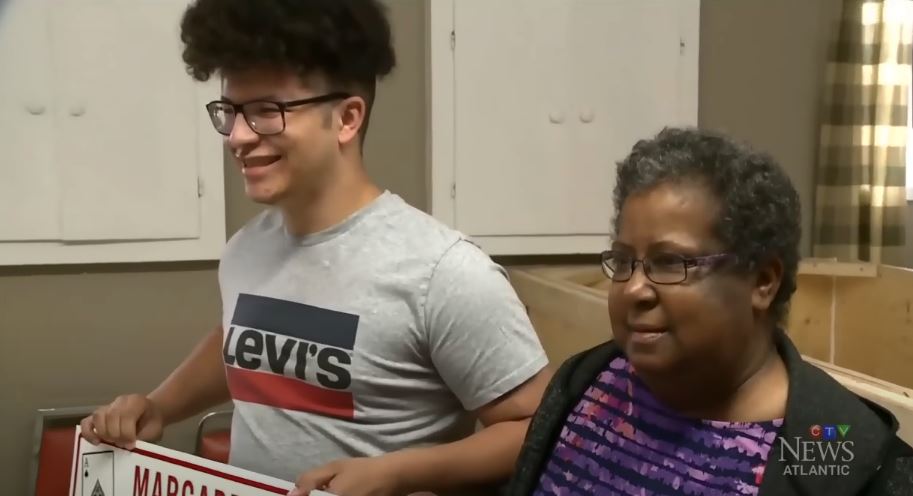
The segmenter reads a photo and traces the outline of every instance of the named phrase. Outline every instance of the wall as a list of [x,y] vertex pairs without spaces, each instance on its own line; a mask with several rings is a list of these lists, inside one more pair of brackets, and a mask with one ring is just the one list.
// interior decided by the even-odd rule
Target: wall
[[[26,494],[34,415],[37,408],[93,405],[108,401],[120,393],[149,391],[178,363],[201,336],[220,322],[220,307],[215,262],[199,263],[97,266],[0,268],[0,469],[4,494]],[[393,189],[418,206],[424,208],[424,64],[423,60],[425,0],[388,0],[400,65],[395,75],[381,85],[366,148],[366,158],[371,173],[381,185]],[[260,209],[244,197],[242,184],[236,170],[226,167],[227,227],[232,233]],[[195,418],[169,430],[163,444],[186,450],[192,447]]]
[[701,11],[701,48],[700,52],[699,125],[727,132],[773,154],[788,172],[800,194],[802,204],[803,254],[809,254],[811,222],[814,206],[814,170],[819,109],[829,40],[841,11],[841,0],[812,0],[797,2],[789,0],[755,0],[747,1],[703,0]]
[[392,190],[416,207],[425,209],[428,198],[425,185],[426,153],[425,79],[425,54],[426,0],[385,0],[390,7],[394,26],[393,32],[398,68],[379,88],[374,111],[377,117],[372,117],[365,150],[367,170],[379,184]]

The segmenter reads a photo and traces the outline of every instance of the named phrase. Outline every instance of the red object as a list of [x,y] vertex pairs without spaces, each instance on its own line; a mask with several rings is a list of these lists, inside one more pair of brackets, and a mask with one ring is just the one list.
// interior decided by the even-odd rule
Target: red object
[[226,367],[228,385],[233,399],[270,406],[283,409],[321,414],[350,420],[354,418],[353,392],[325,389],[294,378],[234,367]]
[[[64,425],[60,426],[47,426],[43,432],[40,446],[38,470],[34,496],[69,496],[70,476],[72,469],[73,455],[75,447],[75,425]],[[208,459],[227,464],[229,458],[230,440],[230,429],[219,429],[208,432],[201,437],[198,455]]]
[[200,444],[198,452],[198,456],[223,463],[228,463],[230,446],[230,430],[226,429],[210,431],[203,435],[200,440]]
[[75,426],[58,426],[56,427],[48,427],[43,431],[39,455],[39,464],[36,485],[36,491],[35,496],[68,496],[70,481],[69,475],[72,469],[73,454],[75,446]]

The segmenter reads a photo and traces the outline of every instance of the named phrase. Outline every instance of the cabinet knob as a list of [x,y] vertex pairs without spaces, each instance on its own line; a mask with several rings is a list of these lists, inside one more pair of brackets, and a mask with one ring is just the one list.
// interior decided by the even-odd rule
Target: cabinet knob
[[78,117],[84,115],[86,110],[83,105],[76,105],[72,107],[71,106],[70,112],[71,116]]
[[593,121],[595,117],[594,112],[591,110],[586,110],[580,114],[580,120],[585,123],[589,123]]
[[558,124],[564,122],[565,116],[563,112],[559,111],[554,111],[549,113],[549,119],[551,123]]
[[39,103],[30,103],[26,105],[26,109],[30,114],[35,115],[39,115],[43,114],[46,110],[45,106]]

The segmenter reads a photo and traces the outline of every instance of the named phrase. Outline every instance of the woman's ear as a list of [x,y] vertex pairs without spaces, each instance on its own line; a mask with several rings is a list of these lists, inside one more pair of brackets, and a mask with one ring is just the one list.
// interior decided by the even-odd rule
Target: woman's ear
[[751,294],[751,305],[757,310],[767,310],[773,302],[780,287],[780,283],[783,279],[783,262],[778,258],[769,258],[758,267],[758,271],[755,280],[754,289]]
[[781,283],[784,271],[783,262],[778,258],[770,258],[761,264],[756,274],[755,283],[752,294],[752,305],[757,310],[766,311],[770,306],[777,293]]

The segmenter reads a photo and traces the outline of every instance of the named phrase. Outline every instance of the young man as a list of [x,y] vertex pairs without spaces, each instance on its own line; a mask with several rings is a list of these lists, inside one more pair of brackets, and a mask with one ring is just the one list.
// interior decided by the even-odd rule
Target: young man
[[216,130],[224,135],[252,200],[271,206],[234,235],[224,251],[219,274],[224,309],[221,327],[209,335],[153,393],[121,396],[81,422],[89,441],[104,440],[129,447],[135,439],[158,440],[164,427],[232,398],[234,405],[231,464],[296,482],[301,495],[319,487],[341,496],[404,494],[416,491],[450,492],[495,485],[509,478],[530,418],[548,381],[547,360],[522,306],[500,267],[460,235],[370,182],[362,163],[362,148],[377,81],[395,66],[386,12],[375,0],[199,0],[188,9],[182,23],[185,62],[194,78],[222,77],[223,97],[207,106]]

